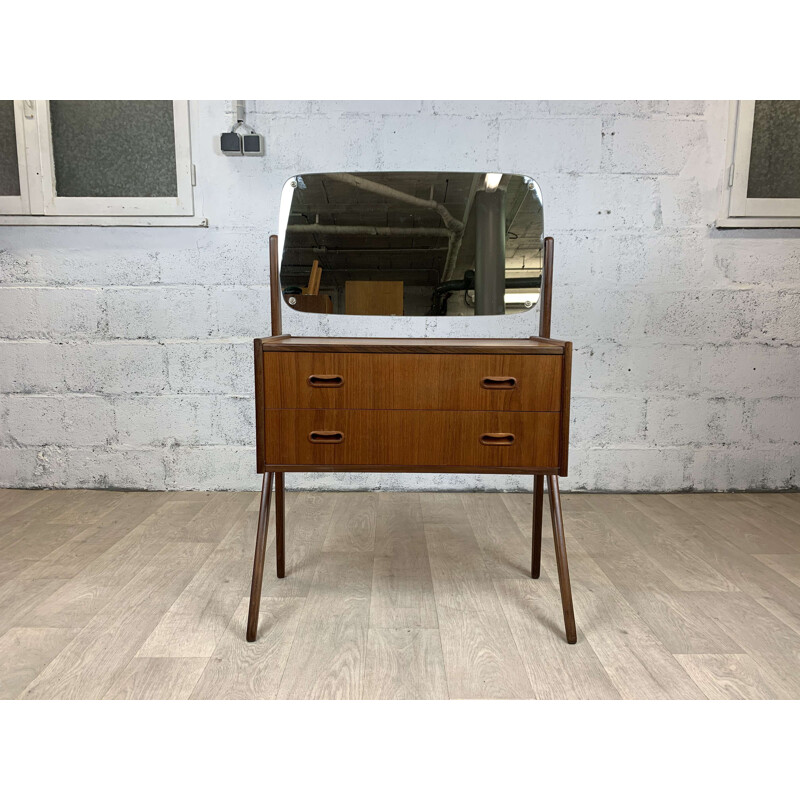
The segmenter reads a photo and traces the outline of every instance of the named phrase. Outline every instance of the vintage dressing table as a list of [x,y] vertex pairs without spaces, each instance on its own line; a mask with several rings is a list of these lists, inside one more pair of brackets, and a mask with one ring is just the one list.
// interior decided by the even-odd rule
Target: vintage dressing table
[[[316,184],[327,186],[324,208],[335,222],[320,222],[321,211],[310,216],[305,193],[296,191],[292,205],[303,222],[297,225],[289,215],[282,267],[277,235],[269,241],[272,336],[254,340],[257,471],[263,476],[246,640],[256,639],[271,494],[275,492],[277,576],[285,576],[284,474],[293,471],[441,472],[524,474],[534,475],[531,576],[539,578],[544,486],[547,481],[567,642],[577,642],[557,477],[567,475],[572,344],[549,338],[553,272],[553,239],[545,238],[533,262],[522,257],[521,277],[511,275],[514,253],[506,254],[509,233],[523,239],[530,224],[520,214],[524,204],[538,200],[536,185],[511,181],[518,176],[471,176],[460,199],[454,187],[461,173],[449,174],[445,190],[437,172],[426,182],[422,173],[376,173],[371,176],[337,174],[296,178],[311,196]],[[461,299],[478,313],[494,313],[535,289],[539,291],[539,335],[528,338],[485,339],[296,337],[282,334],[281,303],[322,290],[327,308],[344,306],[342,295],[365,250],[375,264],[388,252],[397,268],[392,275],[381,269],[379,277],[401,278],[406,308],[421,294],[439,315],[464,315]],[[392,218],[395,205],[419,214],[412,229]],[[419,279],[407,265],[423,262],[429,283],[417,289]],[[365,224],[354,224],[347,211],[370,209]],[[305,272],[291,273],[291,260],[299,261]],[[312,276],[308,287],[296,286],[303,274]],[[351,194],[331,200],[335,186]],[[447,239],[447,251],[427,245]],[[435,197],[437,192],[457,198],[449,203]],[[308,254],[292,255],[304,251],[303,236],[309,237]],[[318,242],[332,236],[337,248]],[[494,190],[488,189],[491,179],[501,178]],[[472,270],[458,268],[460,256]],[[486,312],[487,296],[495,306]]]

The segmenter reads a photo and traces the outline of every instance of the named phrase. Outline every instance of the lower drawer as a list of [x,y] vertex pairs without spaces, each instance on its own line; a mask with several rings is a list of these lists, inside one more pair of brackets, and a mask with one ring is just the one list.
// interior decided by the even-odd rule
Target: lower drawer
[[342,466],[467,467],[534,470],[558,468],[560,412],[499,412],[275,409],[266,412],[266,464],[272,466]]

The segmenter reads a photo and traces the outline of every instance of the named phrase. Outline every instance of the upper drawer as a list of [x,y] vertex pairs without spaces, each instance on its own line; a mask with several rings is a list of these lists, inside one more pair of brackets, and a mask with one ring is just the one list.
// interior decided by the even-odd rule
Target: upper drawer
[[561,403],[563,357],[559,355],[504,355],[404,354],[398,353],[376,354],[292,352],[264,352],[265,408],[431,409],[453,410],[560,411]]

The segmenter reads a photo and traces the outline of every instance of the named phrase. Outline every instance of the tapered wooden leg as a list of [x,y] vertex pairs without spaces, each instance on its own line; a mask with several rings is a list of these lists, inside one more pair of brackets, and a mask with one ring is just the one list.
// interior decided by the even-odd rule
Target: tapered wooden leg
[[281,579],[285,577],[285,473],[278,471],[275,475],[276,509],[276,561],[277,577]]
[[273,477],[273,473],[265,473],[263,478],[254,559],[246,637],[248,642],[256,641],[262,584],[268,523]]
[[547,475],[550,508],[553,526],[557,566],[567,640],[571,644],[576,643],[577,639],[565,541],[558,479],[556,475]]
[[532,578],[536,579],[540,578],[543,511],[544,476],[534,475],[533,507],[532,550],[531,573]]

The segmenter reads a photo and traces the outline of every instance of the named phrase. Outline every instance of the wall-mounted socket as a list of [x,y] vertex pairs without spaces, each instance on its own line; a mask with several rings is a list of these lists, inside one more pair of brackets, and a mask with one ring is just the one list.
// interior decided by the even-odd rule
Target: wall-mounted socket
[[264,138],[245,122],[246,112],[246,101],[236,100],[234,104],[234,123],[230,131],[220,134],[220,152],[225,155],[234,156],[260,156],[264,154]]
[[242,136],[236,132],[227,132],[220,135],[220,149],[223,154],[230,155],[241,155],[243,150]]
[[245,133],[242,137],[242,154],[248,156],[258,156],[264,154],[263,138],[260,134],[254,133]]

